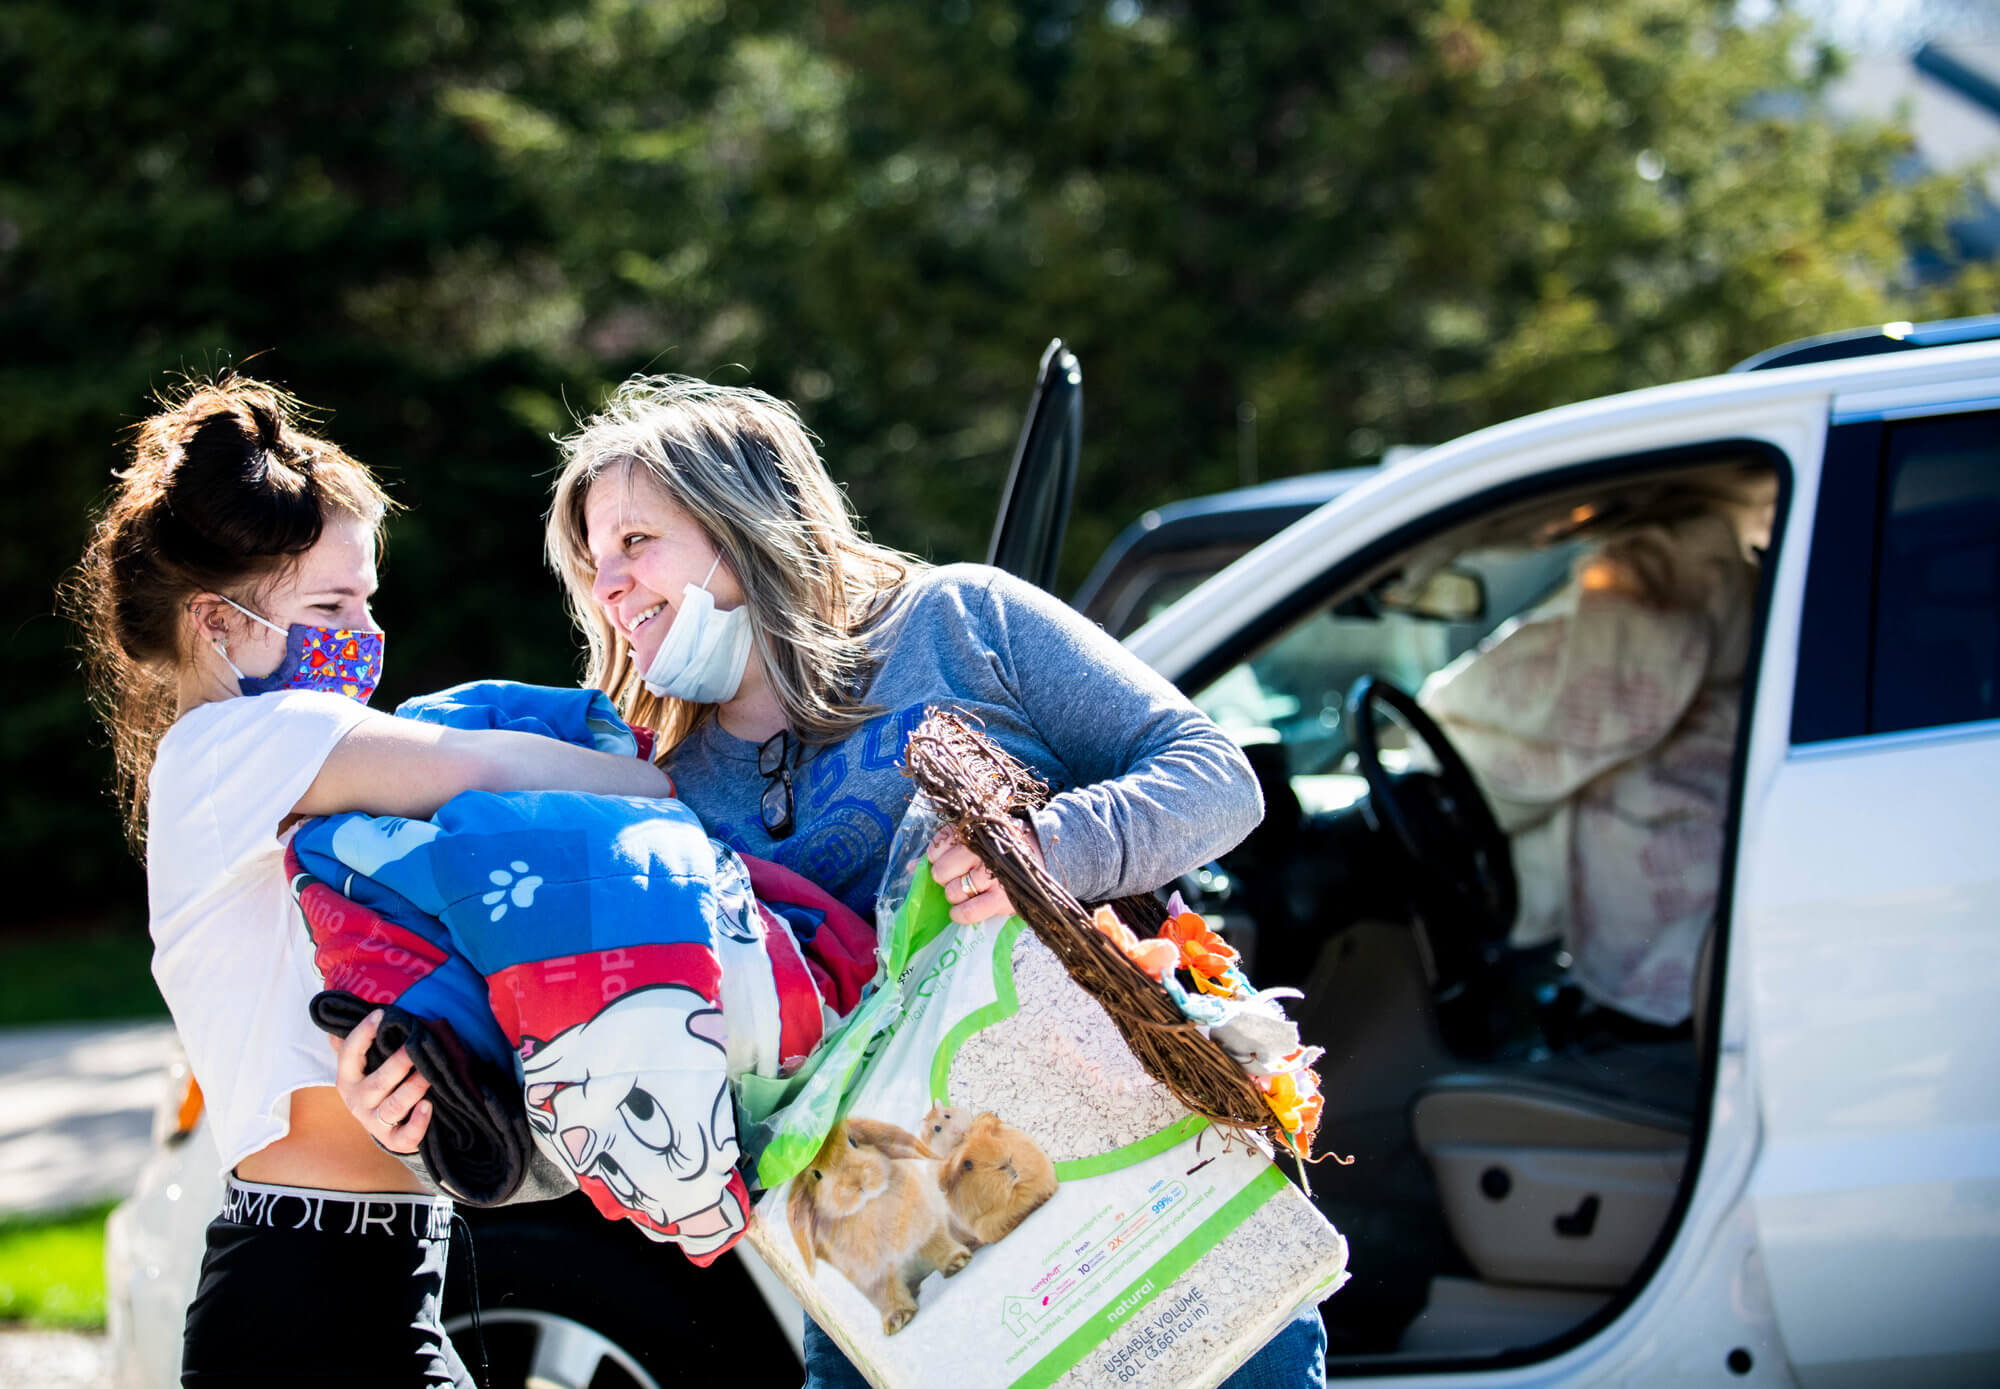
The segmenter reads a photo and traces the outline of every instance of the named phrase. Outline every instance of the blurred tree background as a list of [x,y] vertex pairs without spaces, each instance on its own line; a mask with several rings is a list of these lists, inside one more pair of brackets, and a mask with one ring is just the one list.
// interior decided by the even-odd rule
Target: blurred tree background
[[[1995,267],[1953,262],[1945,228],[1971,195],[1962,181],[1900,177],[1906,133],[1832,121],[1822,95],[1839,62],[1782,12],[1751,24],[1721,0],[1240,0],[892,0],[793,7],[754,0],[334,0],[321,6],[0,0],[0,460],[7,500],[0,826],[12,885],[0,921],[137,923],[144,895],[108,800],[109,754],[90,719],[54,591],[117,460],[122,432],[177,375],[242,362],[326,409],[326,432],[382,471],[411,511],[394,524],[378,612],[393,639],[381,703],[476,675],[572,681],[578,658],[538,544],[555,434],[633,370],[673,371],[761,386],[796,401],[877,537],[943,561],[981,555],[1040,348],[1061,334],[1084,362],[1089,425],[1066,566],[1073,582],[1116,530],[1149,504],[1260,478],[1375,460],[1390,443],[1435,441],[1548,404],[1715,371],[1756,350],[1814,331],[1991,308]],[[1920,281],[1910,265],[1923,248],[1949,267]]]

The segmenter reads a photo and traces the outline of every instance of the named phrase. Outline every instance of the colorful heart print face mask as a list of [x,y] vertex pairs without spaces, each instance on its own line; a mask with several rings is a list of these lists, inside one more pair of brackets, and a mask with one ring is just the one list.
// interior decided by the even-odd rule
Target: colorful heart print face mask
[[316,627],[295,623],[285,629],[219,594],[247,617],[287,637],[284,657],[268,676],[248,677],[230,661],[226,649],[218,642],[218,649],[236,677],[242,694],[253,695],[288,689],[316,690],[344,695],[366,704],[380,681],[386,638],[384,632]]

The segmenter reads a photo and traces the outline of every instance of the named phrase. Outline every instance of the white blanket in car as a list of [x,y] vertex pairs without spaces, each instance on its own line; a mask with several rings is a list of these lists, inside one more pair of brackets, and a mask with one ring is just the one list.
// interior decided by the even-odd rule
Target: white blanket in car
[[1651,1023],[1674,1025],[1690,1016],[1695,960],[1716,907],[1723,832],[1756,575],[1728,518],[1710,513],[1621,533],[1582,561],[1563,589],[1430,678],[1418,697],[1468,761],[1512,843],[1522,902],[1511,942],[1521,947],[1565,940],[1576,981],[1595,1000]]

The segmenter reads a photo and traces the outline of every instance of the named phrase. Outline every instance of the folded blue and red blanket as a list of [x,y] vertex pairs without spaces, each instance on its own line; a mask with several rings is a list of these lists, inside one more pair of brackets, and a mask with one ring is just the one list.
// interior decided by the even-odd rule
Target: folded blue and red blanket
[[[552,792],[466,792],[425,821],[345,813],[306,822],[292,839],[286,859],[326,989],[312,1004],[317,1023],[342,1036],[377,1006],[386,1010],[371,1062],[404,1045],[432,1085],[434,1115],[421,1152],[427,1169],[451,1193],[478,1205],[503,1201],[521,1185],[532,1143],[575,1178],[607,1217],[627,1219],[706,1265],[742,1236],[748,1217],[729,1082],[747,1074],[780,1078],[804,1061],[830,1021],[852,1010],[876,968],[873,926],[788,869],[739,856],[709,835],[679,801]],[[405,703],[396,714],[459,726],[518,728],[636,755],[644,748],[597,692],[483,682]]]

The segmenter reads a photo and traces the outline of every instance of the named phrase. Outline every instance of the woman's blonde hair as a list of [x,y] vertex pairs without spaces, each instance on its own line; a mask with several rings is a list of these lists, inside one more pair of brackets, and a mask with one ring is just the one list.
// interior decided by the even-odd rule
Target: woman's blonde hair
[[564,458],[546,525],[547,557],[564,583],[570,610],[589,647],[586,683],[606,692],[629,722],[656,730],[660,752],[670,750],[691,732],[709,708],[646,691],[627,642],[592,598],[595,568],[588,546],[585,509],[591,487],[601,478],[644,479],[697,524],[719,552],[745,592],[755,647],[792,731],[807,743],[837,742],[879,711],[861,700],[874,660],[864,626],[922,561],[869,540],[825,467],[793,407],[761,391],[662,375],[630,378],[580,429],[559,442]]

